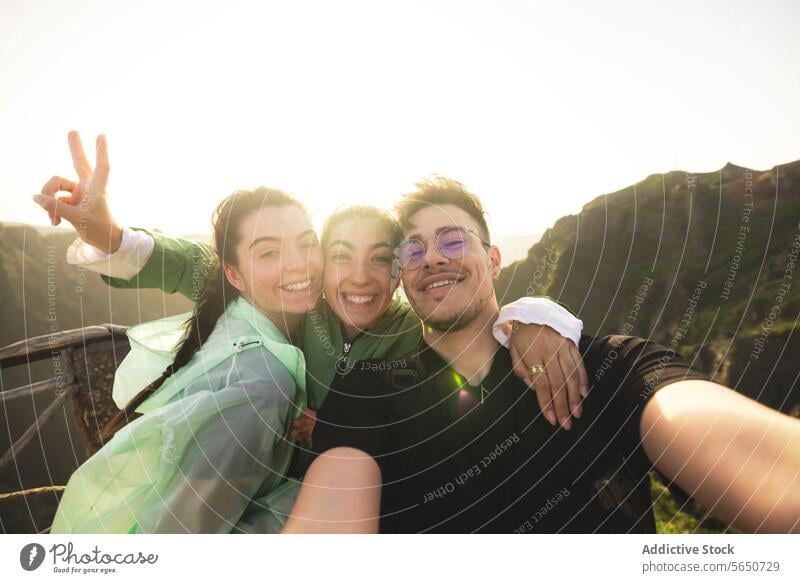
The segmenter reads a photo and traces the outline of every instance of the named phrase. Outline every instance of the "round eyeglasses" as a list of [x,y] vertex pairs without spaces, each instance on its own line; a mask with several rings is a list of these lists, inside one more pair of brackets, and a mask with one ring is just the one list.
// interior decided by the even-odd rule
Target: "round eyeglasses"
[[[474,235],[487,249],[491,247],[490,243],[481,238],[475,230],[459,227],[451,227],[441,230],[434,238],[436,246],[442,255],[449,259],[458,259],[464,256],[468,248],[470,234]],[[424,262],[427,249],[427,242],[423,240],[414,238],[403,241],[395,248],[394,253],[403,269],[407,271],[417,270]]]

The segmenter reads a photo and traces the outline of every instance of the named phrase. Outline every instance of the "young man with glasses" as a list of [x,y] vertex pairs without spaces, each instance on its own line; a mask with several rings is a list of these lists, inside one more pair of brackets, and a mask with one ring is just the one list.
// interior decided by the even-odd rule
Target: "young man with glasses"
[[[285,532],[654,532],[648,472],[654,466],[723,519],[749,531],[787,532],[800,530],[800,423],[712,382],[670,350],[640,338],[622,336],[582,337],[580,345],[591,388],[583,404],[585,413],[569,433],[544,422],[534,395],[512,373],[509,351],[493,336],[499,310],[493,284],[500,270],[500,251],[492,245],[479,200],[456,182],[438,178],[421,184],[397,206],[406,239],[397,250],[405,293],[425,325],[423,342],[403,363],[365,362],[335,384],[318,416],[313,442],[320,455],[309,470]],[[571,363],[547,362],[541,366],[567,366]]]

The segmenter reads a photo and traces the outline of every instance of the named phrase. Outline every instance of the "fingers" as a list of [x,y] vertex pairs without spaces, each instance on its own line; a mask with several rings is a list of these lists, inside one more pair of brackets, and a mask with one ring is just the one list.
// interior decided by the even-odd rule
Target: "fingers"
[[[53,176],[41,189],[41,193],[44,195],[53,197],[59,192],[65,191],[74,193],[77,184],[65,178],[57,176]],[[51,213],[50,216],[51,223],[54,227],[60,223],[60,217]]]
[[52,196],[59,192],[65,191],[66,192],[72,192],[76,187],[75,183],[65,178],[58,176],[54,176],[41,188],[41,194]]
[[529,357],[527,362],[522,358],[518,350],[512,342],[509,349],[511,356],[513,369],[516,375],[525,382],[527,386],[534,390],[542,413],[551,425],[556,425],[557,421],[556,413],[552,403],[552,396],[550,382],[545,373],[538,373],[531,375],[529,367],[533,364],[541,364],[535,362],[533,357]]
[[569,430],[572,424],[565,376],[558,361],[558,353],[555,353],[546,365],[546,372],[541,375],[547,376],[551,388],[552,404],[560,424],[565,430]]
[[569,354],[577,370],[580,384],[580,390],[581,396],[585,398],[588,395],[589,385],[587,372],[578,347],[573,344],[575,343],[569,342],[570,347]]
[[[542,412],[553,425],[557,423],[566,430],[571,429],[572,423],[571,417],[580,418],[582,414],[581,395],[581,378],[571,356],[571,350],[577,351],[572,343],[550,328],[538,325],[526,325],[511,337],[510,347],[513,369],[516,375],[529,382],[536,392]],[[540,373],[530,373],[533,365],[544,366],[544,371]]]
[[307,419],[303,418],[302,418],[292,421],[292,425],[295,430],[297,430],[302,431],[306,429],[309,423]]
[[289,438],[295,440],[304,442],[309,447],[311,447],[312,441],[312,436],[314,424],[314,420],[304,417],[303,418],[297,419],[292,422],[293,429],[290,431]]
[[74,167],[80,179],[82,180],[91,176],[91,167],[87,159],[79,136],[77,132],[71,131],[68,135],[68,140]]
[[[59,192],[71,192],[73,197],[79,195],[76,183],[63,177],[58,176],[54,176],[41,188],[41,194],[46,196],[53,197]],[[60,224],[61,219],[59,215],[49,212],[51,225],[55,226]]]
[[580,383],[576,368],[572,360],[569,355],[568,348],[565,344],[565,347],[557,353],[558,362],[565,379],[568,402],[570,411],[574,417],[580,418],[582,413],[580,387]]
[[531,381],[529,371],[529,369],[513,343],[512,343],[509,348],[512,361],[512,367],[514,372],[527,386],[531,387]]
[[306,440],[306,441],[310,439],[310,432],[303,428],[296,428],[291,430],[289,435],[291,439],[300,440]]
[[97,137],[96,144],[96,165],[94,173],[95,180],[101,192],[105,192],[105,185],[107,184],[110,167],[109,165],[107,145],[105,135],[102,134]]
[[301,418],[292,421],[292,430],[289,434],[289,437],[297,441],[302,441],[310,448],[312,444],[311,438],[314,433],[314,426],[317,421],[317,412],[312,409],[305,409]]
[[[549,383],[543,382],[540,380],[532,382],[532,387],[536,395],[542,413],[551,425],[555,426],[557,423],[557,416],[552,401],[552,394],[550,390]],[[539,375],[537,376],[541,377],[544,375]]]
[[[57,218],[62,216],[75,226],[79,221],[80,210],[79,207],[68,204],[54,196],[38,194],[33,196],[33,200],[49,213],[53,217]],[[59,222],[52,222],[51,218],[52,225],[57,225]]]
[[316,416],[308,413],[311,410],[306,410],[303,415],[303,416],[298,419],[292,420],[292,426],[294,430],[311,432],[315,426],[316,420]]
[[558,423],[558,419],[556,410],[554,406],[550,380],[545,373],[540,373],[530,374],[530,367],[534,364],[541,364],[540,362],[536,362],[530,357],[528,362],[524,362],[523,366],[528,379],[528,384],[535,392],[542,413],[549,423],[554,426]]

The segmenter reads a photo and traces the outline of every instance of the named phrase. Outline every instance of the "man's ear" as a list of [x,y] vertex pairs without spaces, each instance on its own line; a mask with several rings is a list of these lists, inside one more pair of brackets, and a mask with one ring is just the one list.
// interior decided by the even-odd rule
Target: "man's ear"
[[489,250],[489,263],[491,275],[493,280],[496,280],[499,276],[501,268],[501,255],[498,246],[492,245]]
[[223,264],[223,269],[228,282],[240,292],[245,292],[246,288],[244,280],[241,275],[237,267],[227,264]]

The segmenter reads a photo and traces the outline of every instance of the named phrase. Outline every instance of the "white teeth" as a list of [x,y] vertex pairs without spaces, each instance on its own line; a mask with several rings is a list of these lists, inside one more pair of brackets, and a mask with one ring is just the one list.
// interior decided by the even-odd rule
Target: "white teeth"
[[445,280],[437,282],[431,284],[425,288],[426,291],[435,288],[453,284],[457,283],[457,281],[455,280]]
[[308,289],[311,283],[311,279],[308,279],[303,281],[283,286],[280,288],[287,291],[300,291]]
[[357,304],[364,304],[372,301],[377,295],[363,295],[343,294],[346,301]]

